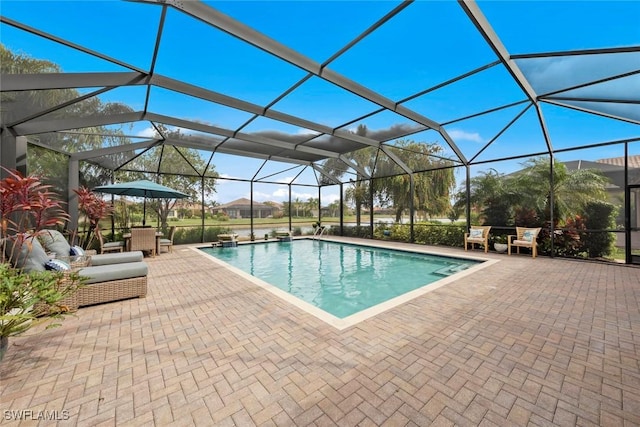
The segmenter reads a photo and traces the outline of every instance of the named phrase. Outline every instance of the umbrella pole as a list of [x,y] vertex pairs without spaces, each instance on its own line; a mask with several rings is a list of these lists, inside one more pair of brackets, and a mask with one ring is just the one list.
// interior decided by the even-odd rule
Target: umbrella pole
[[143,220],[142,222],[143,228],[146,224],[146,197],[144,197],[143,202]]

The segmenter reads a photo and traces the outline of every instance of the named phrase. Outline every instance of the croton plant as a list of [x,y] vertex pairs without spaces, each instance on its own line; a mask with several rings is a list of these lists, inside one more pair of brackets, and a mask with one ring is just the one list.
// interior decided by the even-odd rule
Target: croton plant
[[98,196],[86,187],[81,187],[74,191],[78,197],[78,207],[80,212],[86,217],[80,245],[87,249],[91,246],[94,234],[94,231],[98,226],[100,220],[113,213],[113,209],[112,205]]
[[[2,244],[2,262],[9,262],[27,241],[27,236],[36,236],[46,229],[62,225],[68,220],[68,215],[62,207],[62,203],[51,189],[50,185],[43,184],[40,177],[34,175],[24,176],[19,172],[15,170],[4,169],[7,176],[0,181],[0,237]],[[5,252],[7,247],[11,247],[10,253]]]

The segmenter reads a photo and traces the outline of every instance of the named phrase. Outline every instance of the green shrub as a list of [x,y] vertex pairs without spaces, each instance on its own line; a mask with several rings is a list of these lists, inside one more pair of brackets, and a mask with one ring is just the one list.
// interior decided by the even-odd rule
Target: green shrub
[[586,220],[586,229],[595,231],[589,231],[584,237],[584,245],[589,257],[594,258],[608,256],[613,252],[614,248],[615,237],[613,233],[599,230],[606,230],[615,228],[615,219],[617,214],[615,206],[607,202],[599,201],[594,201],[587,204],[584,209]]
[[454,247],[463,247],[465,228],[467,227],[460,225],[434,224],[419,224],[414,226],[415,243],[430,245],[438,245]]
[[[369,226],[345,226],[343,228],[345,237],[371,238],[371,230]],[[338,226],[331,226],[329,230],[330,234],[335,235],[340,235],[339,231],[340,231]]]
[[382,225],[377,228],[375,234],[374,232],[374,237],[380,239],[397,241],[406,242],[410,242],[410,231],[409,227],[401,224],[394,224],[392,225]]
[[[430,245],[439,245],[455,247],[462,247],[464,239],[465,226],[461,225],[445,224],[438,222],[414,224],[414,235],[415,243]],[[385,224],[381,224],[374,229],[374,238],[381,240],[390,240],[404,242],[410,242],[410,226],[406,224],[395,224],[389,225]]]
[[[586,229],[583,217],[577,216],[574,218],[569,218],[563,226],[554,226],[553,255],[555,256],[579,258],[586,258],[587,255],[584,249],[584,243],[583,238]],[[538,252],[543,255],[551,255],[551,237],[549,227],[542,227],[537,239],[538,245]]]
[[[202,227],[181,227],[176,229],[174,237],[174,244],[178,245],[181,244],[201,243]],[[229,227],[211,226],[213,227],[205,227],[204,242],[217,241],[219,234],[228,234],[233,232]]]

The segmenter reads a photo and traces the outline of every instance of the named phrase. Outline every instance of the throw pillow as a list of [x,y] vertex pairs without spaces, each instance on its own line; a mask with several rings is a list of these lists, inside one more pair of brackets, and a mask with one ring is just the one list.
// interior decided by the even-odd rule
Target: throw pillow
[[523,236],[523,240],[528,242],[532,242],[536,235],[536,231],[533,229],[528,229],[524,231]]
[[17,235],[7,239],[7,244],[5,249],[5,253],[15,268],[21,269],[25,272],[38,271],[45,271],[45,264],[49,258],[44,249],[38,240],[32,236]]
[[70,248],[70,255],[73,256],[85,256],[85,252],[84,249],[79,246],[75,245]]
[[483,236],[483,229],[472,228],[470,231],[470,233],[469,237],[474,238],[482,238]]
[[38,238],[43,246],[47,252],[54,253],[57,258],[62,258],[70,256],[70,246],[66,239],[62,233],[56,230],[44,230],[39,234]]
[[71,270],[71,269],[70,265],[66,262],[58,259],[52,259],[48,261],[47,261],[45,265],[45,269],[49,270],[60,271],[67,271]]

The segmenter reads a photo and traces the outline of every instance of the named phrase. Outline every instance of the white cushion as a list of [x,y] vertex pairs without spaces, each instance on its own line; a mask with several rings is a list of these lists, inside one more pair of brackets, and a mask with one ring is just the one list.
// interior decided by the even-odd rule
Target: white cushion
[[512,245],[519,246],[533,246],[533,242],[524,240],[513,240],[512,243]]
[[470,238],[482,238],[483,236],[483,229],[473,228],[471,228],[469,235]]

